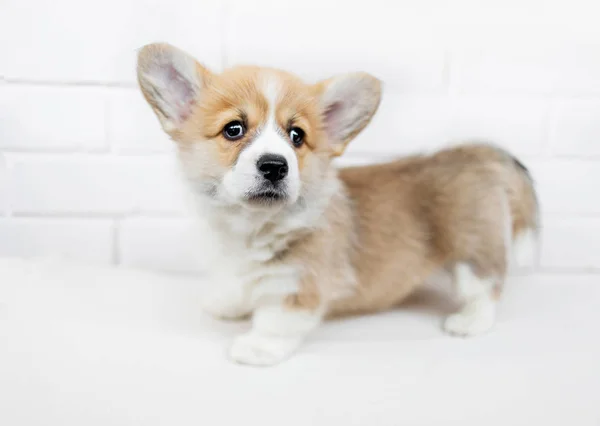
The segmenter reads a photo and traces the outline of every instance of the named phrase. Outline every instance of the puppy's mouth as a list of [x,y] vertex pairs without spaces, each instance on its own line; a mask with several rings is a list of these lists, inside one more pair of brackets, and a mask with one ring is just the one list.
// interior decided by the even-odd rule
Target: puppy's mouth
[[266,189],[253,192],[249,192],[246,196],[246,201],[252,205],[265,206],[265,207],[277,205],[287,200],[288,196],[285,191],[278,190],[274,189]]

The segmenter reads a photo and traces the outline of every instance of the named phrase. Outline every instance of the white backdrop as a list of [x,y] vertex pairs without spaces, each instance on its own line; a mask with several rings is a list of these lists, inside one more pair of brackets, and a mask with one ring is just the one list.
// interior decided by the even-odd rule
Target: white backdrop
[[516,152],[533,171],[542,200],[544,236],[538,268],[548,273],[600,271],[600,33],[594,1],[502,0],[290,1],[276,0],[174,0],[164,1],[1,0],[0,5],[0,255],[60,255],[91,261],[168,270],[193,271],[202,267],[194,255],[194,244],[172,172],[171,146],[134,85],[135,49],[152,41],[166,41],[186,49],[215,70],[241,62],[282,67],[314,80],[342,71],[367,70],[385,82],[384,100],[378,115],[366,131],[354,141],[342,163],[361,163],[441,146],[466,138],[488,139]]

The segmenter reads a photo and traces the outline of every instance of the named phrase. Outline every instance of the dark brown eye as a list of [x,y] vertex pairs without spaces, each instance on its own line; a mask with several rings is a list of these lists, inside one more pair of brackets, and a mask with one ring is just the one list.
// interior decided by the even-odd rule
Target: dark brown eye
[[222,132],[223,136],[228,140],[233,141],[237,140],[243,137],[245,133],[245,128],[242,122],[238,121],[232,121],[225,126]]
[[299,147],[303,144],[305,134],[303,130],[297,127],[294,127],[290,129],[289,134],[291,140],[294,146]]

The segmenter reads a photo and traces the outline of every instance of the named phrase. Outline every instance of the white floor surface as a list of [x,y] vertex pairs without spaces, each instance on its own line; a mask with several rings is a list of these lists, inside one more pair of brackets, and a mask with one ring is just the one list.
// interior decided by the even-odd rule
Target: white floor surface
[[451,338],[439,331],[443,311],[428,297],[417,298],[400,310],[375,316],[342,320],[324,325],[294,358],[274,368],[243,367],[230,363],[225,355],[232,336],[248,327],[248,323],[222,323],[207,317],[198,309],[202,280],[141,272],[64,264],[60,262],[1,259],[0,264],[0,426],[44,425],[76,426],[161,425],[176,426],[197,425],[323,426],[455,425],[600,426],[600,284],[598,275],[528,276],[511,279],[501,303],[498,324],[490,334],[472,339]]

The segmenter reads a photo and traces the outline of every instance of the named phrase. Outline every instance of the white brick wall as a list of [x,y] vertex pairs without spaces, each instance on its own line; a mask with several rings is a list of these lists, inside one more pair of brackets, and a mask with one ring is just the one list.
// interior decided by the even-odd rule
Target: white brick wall
[[63,257],[73,257],[84,260],[105,263],[113,261],[113,222],[109,219],[46,218],[0,218],[0,256],[36,256],[49,255]]
[[440,146],[466,138],[489,139],[519,154],[531,168],[538,184],[543,211],[544,235],[539,268],[551,272],[600,270],[600,31],[591,0],[556,1],[538,0],[501,0],[347,1],[341,8],[338,0],[305,0],[301,4],[276,0],[111,0],[100,2],[23,0],[4,0],[0,18],[0,255],[62,255],[104,263],[116,262],[132,266],[190,272],[202,269],[202,253],[194,253],[196,235],[184,217],[179,185],[173,169],[172,146],[135,87],[135,49],[146,43],[163,39],[194,53],[203,63],[215,69],[242,62],[284,67],[312,80],[349,70],[366,70],[385,80],[384,101],[371,126],[355,140],[340,164],[364,163]]
[[148,105],[139,91],[126,89],[118,89],[110,92],[108,98],[106,125],[108,142],[115,154],[136,154],[169,152],[173,144],[162,130],[159,123],[154,114],[148,114]]
[[0,117],[0,149],[18,151],[62,151],[73,150],[100,151],[106,149],[105,124],[106,94],[104,90],[95,88],[52,87],[38,86],[17,86],[5,85],[0,87],[0,109],[3,113]]
[[6,210],[8,207],[8,173],[4,156],[1,152],[0,155],[0,216],[6,215]]
[[487,50],[464,56],[457,61],[459,69],[458,89],[462,92],[487,93],[509,92],[554,95],[600,95],[600,53],[596,46],[532,46],[524,46]]
[[76,214],[89,215],[120,215],[136,213],[176,213],[181,210],[182,204],[178,191],[181,187],[175,177],[173,158],[159,156],[131,157],[107,155],[28,155],[11,156],[11,180],[9,185],[11,194],[11,209],[14,214],[55,215],[59,214],[70,215]]
[[557,218],[551,217],[546,221],[544,231],[544,242],[541,254],[541,266],[551,271],[560,271],[576,269],[598,271],[600,263],[600,222],[599,218]]
[[567,156],[596,157],[600,156],[600,114],[600,98],[590,100],[564,100],[556,101],[552,107],[550,122],[550,132],[548,144],[548,154],[559,156]]
[[201,237],[191,222],[184,219],[160,218],[132,218],[123,221],[119,224],[118,237],[119,256],[122,263],[129,266],[140,267],[146,267],[150,265],[159,269],[187,272],[198,272],[206,265],[201,254],[195,248],[195,241]]

